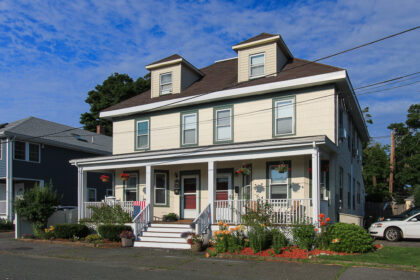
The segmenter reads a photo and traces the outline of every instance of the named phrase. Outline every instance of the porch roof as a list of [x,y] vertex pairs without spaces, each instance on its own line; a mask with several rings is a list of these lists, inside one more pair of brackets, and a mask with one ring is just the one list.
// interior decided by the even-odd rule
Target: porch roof
[[139,167],[149,165],[170,165],[177,164],[196,163],[212,161],[226,161],[263,158],[276,157],[281,157],[312,154],[314,145],[320,146],[322,150],[328,153],[337,151],[335,144],[325,135],[319,136],[301,137],[278,139],[259,141],[217,145],[204,146],[185,148],[140,152],[126,154],[88,158],[70,160],[70,163],[75,166],[82,167],[86,170],[100,170],[120,168]]

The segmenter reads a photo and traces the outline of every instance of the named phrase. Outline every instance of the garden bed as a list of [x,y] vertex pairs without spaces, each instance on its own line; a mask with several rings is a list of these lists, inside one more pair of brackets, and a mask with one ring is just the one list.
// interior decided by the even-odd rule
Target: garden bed
[[37,239],[32,239],[22,238],[17,240],[19,240],[19,241],[35,243],[47,243],[52,244],[67,245],[76,246],[87,247],[108,248],[113,248],[122,247],[122,246],[121,242],[116,242],[105,240],[104,240],[100,243],[93,243],[82,241],[74,241],[67,239],[62,239],[60,238],[51,240]]

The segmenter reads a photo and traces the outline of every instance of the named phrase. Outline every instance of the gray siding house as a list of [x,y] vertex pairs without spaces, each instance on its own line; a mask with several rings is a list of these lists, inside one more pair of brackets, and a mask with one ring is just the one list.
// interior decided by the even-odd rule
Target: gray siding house
[[[0,218],[13,219],[12,201],[20,196],[27,190],[37,185],[42,186],[51,182],[62,198],[62,206],[77,206],[77,168],[69,164],[70,159],[108,155],[112,155],[112,138],[107,136],[33,117],[30,117],[10,123],[0,124]],[[98,201],[113,194],[112,187],[112,174],[107,174],[111,179],[108,183],[102,182],[99,178],[103,173],[89,173],[87,180],[88,187],[87,196],[90,201]]]

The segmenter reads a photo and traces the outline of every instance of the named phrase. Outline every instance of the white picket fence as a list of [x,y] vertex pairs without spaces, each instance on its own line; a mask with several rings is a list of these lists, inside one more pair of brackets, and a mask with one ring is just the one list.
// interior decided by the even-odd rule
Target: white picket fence
[[82,218],[91,218],[92,213],[92,209],[89,207],[100,207],[104,205],[114,206],[118,205],[121,206],[124,211],[128,213],[132,216],[134,211],[133,201],[102,201],[100,202],[84,202],[83,207],[83,212]]
[[270,205],[271,212],[271,222],[275,224],[283,224],[308,223],[312,223],[311,212],[311,199],[260,199],[258,200],[225,200],[215,201],[215,217],[216,223],[220,221],[230,224],[242,224],[242,216],[251,210],[255,210],[259,207],[264,204]]

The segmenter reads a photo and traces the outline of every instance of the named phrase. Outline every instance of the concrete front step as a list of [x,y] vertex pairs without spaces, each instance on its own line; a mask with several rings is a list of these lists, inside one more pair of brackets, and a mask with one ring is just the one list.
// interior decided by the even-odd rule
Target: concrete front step
[[148,237],[168,237],[179,238],[183,235],[182,234],[181,232],[153,232],[143,231],[141,234],[141,236]]
[[138,241],[148,241],[153,242],[174,243],[187,243],[187,241],[185,238],[177,237],[171,237],[153,236],[140,236],[139,238],[138,236]]
[[191,232],[195,231],[191,228],[175,227],[163,227],[151,226],[146,229],[147,232],[167,232],[178,233]]
[[187,243],[183,243],[165,242],[159,242],[141,241],[135,241],[134,243],[134,247],[154,248],[158,248],[175,249],[185,249],[183,250],[191,249],[191,245]]
[[151,222],[150,227],[157,227],[164,228],[162,227],[177,228],[184,228],[188,229],[193,228],[188,224],[183,224],[167,223],[152,223]]

